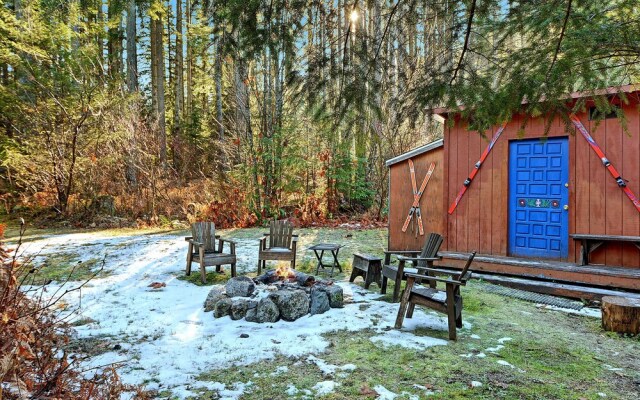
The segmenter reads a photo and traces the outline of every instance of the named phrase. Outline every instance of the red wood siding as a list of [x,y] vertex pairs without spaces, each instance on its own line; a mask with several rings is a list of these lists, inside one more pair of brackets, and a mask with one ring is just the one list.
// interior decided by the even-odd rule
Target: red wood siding
[[[508,184],[509,172],[508,159],[509,141],[543,137],[547,120],[543,117],[530,119],[524,131],[520,131],[524,116],[516,116],[509,123],[453,214],[449,216],[446,211],[495,132],[496,126],[482,137],[476,131],[468,131],[466,123],[456,119],[453,126],[445,129],[444,156],[446,169],[442,210],[446,238],[442,249],[457,252],[467,252],[475,250],[482,254],[507,256],[508,220]],[[550,123],[549,136],[569,136],[569,233],[623,235],[640,236],[640,214],[620,189],[581,134],[573,129],[568,134],[561,118],[555,117]],[[640,118],[638,101],[622,106],[626,116],[629,131],[625,132],[618,119],[608,119],[599,122],[589,121],[587,113],[577,115],[612,163],[620,172],[633,192],[640,196]],[[631,244],[606,244],[592,254],[592,263],[640,268],[640,251]],[[573,240],[569,239],[569,261],[578,261],[580,249]]]
[[442,214],[443,202],[442,189],[445,172],[443,159],[444,151],[443,146],[413,157],[416,176],[416,183],[419,188],[429,168],[431,162],[435,162],[436,166],[420,202],[425,236],[416,235],[417,223],[412,233],[411,224],[406,232],[400,231],[406,219],[413,200],[412,188],[408,164],[408,161],[402,161],[390,166],[390,193],[389,216],[389,238],[388,249],[393,250],[417,250],[422,248],[426,235],[431,232],[444,232],[444,218]]

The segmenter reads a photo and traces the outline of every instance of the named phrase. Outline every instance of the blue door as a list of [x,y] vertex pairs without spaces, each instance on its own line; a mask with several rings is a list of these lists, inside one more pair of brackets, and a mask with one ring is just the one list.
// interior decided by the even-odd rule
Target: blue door
[[509,254],[513,256],[566,259],[568,255],[568,154],[568,137],[510,141],[509,149]]

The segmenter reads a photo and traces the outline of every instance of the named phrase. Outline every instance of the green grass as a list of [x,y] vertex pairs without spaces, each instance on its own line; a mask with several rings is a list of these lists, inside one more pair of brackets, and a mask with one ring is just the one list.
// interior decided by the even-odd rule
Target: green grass
[[83,261],[78,260],[79,254],[72,252],[58,252],[53,254],[47,255],[45,261],[40,263],[32,262],[33,268],[29,269],[25,268],[21,268],[18,278],[23,284],[32,285],[38,285],[45,284],[52,281],[56,282],[73,281],[85,281],[93,277],[104,277],[109,274],[105,270],[100,271],[100,267],[102,260],[98,258],[93,258]]
[[[334,392],[319,399],[367,399],[366,390],[380,384],[397,394],[406,393],[397,399],[408,399],[410,394],[424,399],[425,392],[412,386],[416,384],[429,387],[434,392],[428,399],[599,399],[602,392],[609,399],[635,399],[639,391],[640,373],[637,361],[640,357],[640,339],[604,335],[596,319],[538,308],[533,304],[484,292],[483,283],[473,282],[464,289],[465,310],[464,317],[473,327],[459,331],[459,341],[418,351],[401,347],[384,348],[370,341],[373,331],[348,332],[340,331],[324,335],[331,343],[326,352],[316,356],[333,365],[356,364],[357,370],[326,378],[316,366],[305,361],[306,356],[299,359],[280,357],[273,360],[240,367],[211,371],[201,375],[198,380],[221,382],[231,386],[236,382],[253,382],[253,387],[245,392],[242,399],[280,399],[289,397],[285,392],[291,382],[300,390],[310,390],[316,383],[332,379],[340,384]],[[414,334],[446,339],[447,332],[419,328]],[[498,345],[498,338],[513,338],[504,343],[504,348],[493,354],[485,349]],[[289,373],[273,376],[273,372],[283,364],[289,368]],[[215,393],[202,390],[197,398],[217,398]],[[605,364],[624,369],[620,372],[613,372],[603,368]],[[471,381],[481,381],[482,387],[470,388]],[[512,368],[498,364],[499,359],[516,366]],[[479,335],[480,339],[471,338],[471,334]],[[469,359],[460,356],[473,353]],[[486,358],[476,357],[485,352]]]

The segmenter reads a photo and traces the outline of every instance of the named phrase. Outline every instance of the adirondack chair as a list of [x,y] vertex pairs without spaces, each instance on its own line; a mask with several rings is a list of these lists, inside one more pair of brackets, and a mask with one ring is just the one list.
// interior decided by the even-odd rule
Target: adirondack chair
[[292,270],[295,268],[296,249],[297,245],[298,235],[293,234],[293,227],[291,223],[285,220],[275,221],[270,221],[270,232],[262,237],[259,244],[258,271],[258,275],[262,274],[262,269],[266,267],[266,260],[277,260],[290,261]]
[[[389,278],[395,282],[393,297],[393,302],[397,302],[399,298],[401,282],[405,277],[405,273],[417,273],[424,269],[433,267],[433,262],[441,260],[437,253],[443,241],[443,237],[436,233],[430,233],[427,237],[424,245],[421,251],[385,251],[385,261],[382,270],[382,282],[381,293],[385,295]],[[399,262],[397,266],[391,264],[391,255],[396,255]],[[412,262],[415,268],[406,267],[407,262]],[[407,257],[407,255],[412,255],[412,257]]]
[[[396,330],[401,328],[406,314],[406,318],[411,318],[416,305],[421,305],[448,315],[449,340],[456,340],[457,336],[456,328],[462,328],[462,315],[463,301],[459,286],[464,286],[471,275],[469,268],[476,254],[475,250],[470,255],[463,269],[459,272],[454,272],[437,269],[427,269],[427,272],[450,275],[447,279],[425,274],[407,273],[407,283],[403,293],[395,325]],[[445,290],[429,287],[424,287],[418,283],[421,281],[442,282],[445,284]]]
[[[190,275],[192,262],[199,262],[202,282],[206,284],[206,274],[205,267],[210,266],[216,266],[216,271],[221,272],[221,265],[227,264],[231,264],[231,276],[236,277],[236,244],[234,241],[220,238],[220,236],[215,234],[215,224],[212,222],[196,222],[191,225],[192,236],[184,238],[189,244],[186,269],[186,275]],[[224,243],[229,243],[230,249],[229,253],[224,253]],[[218,243],[217,249],[215,243],[216,239]]]

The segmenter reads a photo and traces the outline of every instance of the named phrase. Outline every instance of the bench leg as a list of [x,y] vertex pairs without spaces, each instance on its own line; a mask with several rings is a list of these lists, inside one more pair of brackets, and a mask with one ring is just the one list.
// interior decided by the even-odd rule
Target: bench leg
[[193,256],[193,244],[190,243],[189,245],[186,263],[186,274],[188,277],[191,273],[191,268]]
[[454,293],[454,289],[452,285],[447,284],[446,289],[447,307],[448,323],[449,339],[455,341],[457,337],[456,326],[455,303]]
[[206,272],[205,267],[204,252],[204,248],[200,246],[199,250],[200,270],[202,283],[206,283]]
[[393,302],[397,302],[399,298],[401,285],[402,280],[402,276],[400,275],[396,277],[395,281],[393,297]]
[[358,275],[359,276],[357,268],[353,267],[352,270],[350,277],[349,282],[353,283],[355,279]]
[[367,271],[364,276],[364,287],[365,289],[369,289],[369,287],[373,281],[373,274],[371,271],[371,265],[370,263],[367,267]]
[[258,261],[258,275],[261,275],[262,267],[262,261],[260,258]]
[[407,310],[406,317],[407,318],[412,318],[415,307],[415,303],[410,303]]
[[232,277],[236,277],[237,275],[236,267],[236,263],[232,263],[231,266],[231,275]]
[[403,294],[397,316],[395,324],[395,329],[401,329],[405,315],[407,311],[407,307],[409,306],[409,300],[414,282],[414,278],[410,277],[409,276],[406,289]]
[[386,294],[387,285],[388,281],[388,278],[385,276],[383,276],[382,281],[381,289],[380,293],[382,294]]

